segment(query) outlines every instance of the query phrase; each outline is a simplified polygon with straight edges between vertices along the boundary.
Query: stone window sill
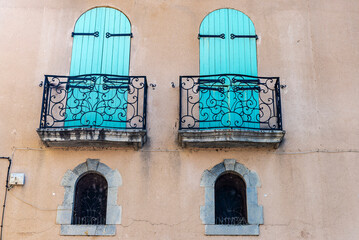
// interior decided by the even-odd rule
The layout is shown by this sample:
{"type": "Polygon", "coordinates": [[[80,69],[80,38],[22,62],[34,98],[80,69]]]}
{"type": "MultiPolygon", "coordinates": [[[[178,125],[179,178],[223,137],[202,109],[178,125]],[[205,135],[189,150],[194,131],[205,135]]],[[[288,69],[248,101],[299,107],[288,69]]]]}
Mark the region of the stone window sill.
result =
{"type": "Polygon", "coordinates": [[[208,235],[212,235],[231,236],[242,236],[259,235],[259,226],[257,225],[205,225],[205,234],[208,235]]]}
{"type": "Polygon", "coordinates": [[[61,233],[59,234],[66,236],[114,236],[116,233],[116,226],[114,225],[61,225],[61,233]]]}

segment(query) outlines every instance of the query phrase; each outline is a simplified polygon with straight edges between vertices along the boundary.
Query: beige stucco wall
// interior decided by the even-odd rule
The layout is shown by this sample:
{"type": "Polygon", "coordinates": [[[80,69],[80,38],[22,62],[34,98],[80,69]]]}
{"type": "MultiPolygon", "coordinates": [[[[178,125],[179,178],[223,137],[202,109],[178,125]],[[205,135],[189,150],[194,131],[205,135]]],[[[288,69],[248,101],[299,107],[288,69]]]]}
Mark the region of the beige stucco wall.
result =
{"type": "MultiPolygon", "coordinates": [[[[0,0],[0,65],[2,70],[0,77],[0,156],[13,156],[12,172],[25,172],[26,186],[13,188],[8,195],[4,226],[4,240],[17,239],[80,239],[85,237],[64,237],[59,235],[60,226],[55,223],[57,206],[63,202],[64,189],[59,185],[65,172],[90,158],[96,158],[122,174],[123,185],[119,188],[118,203],[123,208],[122,225],[118,225],[116,236],[103,239],[267,239],[336,239],[355,240],[359,234],[359,174],[358,152],[359,148],[359,102],[356,98],[359,92],[357,81],[359,56],[359,2],[355,0],[312,0],[308,1],[288,0],[261,1],[257,0],[170,0],[94,1],[76,0],[0,0]],[[69,71],[72,41],[71,34],[76,19],[85,11],[96,6],[111,6],[123,11],[130,19],[134,36],[131,43],[131,75],[147,75],[149,83],[157,84],[155,90],[149,87],[148,102],[148,141],[142,150],[70,149],[52,149],[44,147],[35,131],[38,126],[41,106],[42,88],[37,87],[45,74],[67,75],[69,71]],[[181,149],[177,144],[178,114],[178,75],[198,74],[198,29],[203,18],[210,12],[220,8],[234,8],[245,13],[253,20],[258,36],[258,67],[260,76],[279,76],[286,87],[282,92],[283,123],[286,134],[284,143],[276,150],[246,148],[242,149],[223,149],[195,150],[181,149]],[[233,158],[258,173],[263,186],[257,190],[259,202],[264,208],[264,224],[259,237],[205,237],[198,209],[204,202],[204,189],[199,186],[203,170],[211,168],[226,158],[233,158]],[[175,82],[176,88],[171,88],[171,82],[175,82]]],[[[7,164],[6,160],[0,160],[0,202],[3,198],[7,164]]],[[[86,239],[101,239],[101,237],[90,237],[86,239]]]]}

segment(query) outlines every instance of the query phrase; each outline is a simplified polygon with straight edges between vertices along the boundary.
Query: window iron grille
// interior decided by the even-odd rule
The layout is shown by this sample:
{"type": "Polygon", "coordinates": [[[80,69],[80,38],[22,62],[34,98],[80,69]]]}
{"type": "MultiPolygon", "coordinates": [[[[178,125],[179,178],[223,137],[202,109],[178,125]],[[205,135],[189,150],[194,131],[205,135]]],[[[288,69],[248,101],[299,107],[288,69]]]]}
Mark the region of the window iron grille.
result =
{"type": "Polygon", "coordinates": [[[107,196],[108,186],[106,179],[102,176],[96,173],[88,173],[81,177],[76,184],[74,205],[73,209],[72,220],[72,225],[106,225],[107,196]]]}
{"type": "Polygon", "coordinates": [[[247,217],[246,194],[246,186],[244,182],[241,177],[235,174],[230,173],[226,173],[218,178],[215,184],[215,224],[222,225],[243,225],[247,224],[247,217]]]}

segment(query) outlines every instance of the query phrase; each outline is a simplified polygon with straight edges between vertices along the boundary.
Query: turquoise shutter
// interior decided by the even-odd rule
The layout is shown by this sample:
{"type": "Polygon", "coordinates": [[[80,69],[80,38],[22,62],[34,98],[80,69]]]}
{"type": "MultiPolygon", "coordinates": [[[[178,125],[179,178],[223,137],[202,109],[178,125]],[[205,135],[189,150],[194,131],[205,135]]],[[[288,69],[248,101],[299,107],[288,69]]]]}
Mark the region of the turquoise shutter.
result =
{"type": "MultiPolygon", "coordinates": [[[[110,34],[127,34],[131,33],[131,26],[127,17],[119,11],[111,8],[106,8],[106,15],[104,29],[104,38],[102,64],[101,73],[105,74],[109,74],[127,76],[129,75],[130,44],[131,36],[110,36],[110,34]]],[[[111,88],[110,89],[103,90],[103,99],[105,100],[100,102],[98,111],[103,117],[104,121],[101,127],[110,128],[117,127],[124,128],[126,127],[127,109],[127,99],[128,92],[127,88],[112,88],[110,87],[119,86],[127,86],[127,80],[116,80],[111,83],[106,84],[111,88]]]]}
{"type": "MultiPolygon", "coordinates": [[[[200,34],[205,35],[219,35],[224,34],[225,38],[214,38],[210,37],[206,38],[200,38],[200,75],[208,75],[229,73],[228,36],[228,26],[227,9],[222,9],[210,13],[202,22],[200,29],[200,34]]],[[[222,122],[226,121],[229,111],[227,96],[219,91],[223,86],[219,83],[207,83],[202,86],[213,88],[218,88],[218,90],[207,90],[205,89],[200,91],[200,119],[207,122],[200,122],[200,127],[206,128],[223,126],[222,122]]],[[[216,80],[216,78],[204,78],[207,79],[211,79],[216,80]]]]}
{"type": "MultiPolygon", "coordinates": [[[[71,61],[70,76],[75,76],[85,74],[110,74],[128,76],[129,72],[130,44],[130,36],[124,36],[108,37],[107,33],[114,34],[131,33],[131,29],[130,22],[124,14],[117,10],[110,8],[95,8],[86,12],[80,17],[76,23],[74,33],[91,33],[98,32],[98,37],[91,35],[74,35],[72,57],[71,61]]],[[[110,83],[107,82],[105,87],[104,77],[97,77],[96,79],[83,81],[69,80],[70,85],[68,94],[65,126],[70,127],[78,126],[81,127],[89,127],[124,128],[127,114],[127,88],[113,88],[114,86],[127,85],[126,81],[115,80],[110,83]],[[70,86],[91,86],[94,88],[75,88],[70,86]]]]}
{"type": "MultiPolygon", "coordinates": [[[[226,38],[200,38],[200,75],[225,74],[239,74],[257,76],[256,38],[235,38],[231,39],[231,34],[238,35],[255,35],[255,31],[253,23],[246,15],[239,11],[231,9],[219,9],[207,15],[200,25],[200,35],[217,35],[224,34],[226,38]]],[[[223,89],[223,93],[215,90],[201,90],[200,95],[200,120],[205,121],[200,123],[200,127],[205,128],[213,128],[227,126],[237,126],[243,121],[248,122],[239,127],[259,128],[258,93],[251,91],[234,91],[230,79],[226,78],[224,83],[218,83],[206,84],[204,85],[213,88],[223,89]],[[205,122],[209,120],[214,120],[211,122],[205,122]],[[248,106],[241,103],[249,104],[248,106]]],[[[214,80],[217,78],[210,78],[214,80]]]]}
{"type": "Polygon", "coordinates": [[[128,76],[129,72],[130,45],[130,36],[118,36],[106,37],[106,33],[113,34],[122,34],[131,33],[131,27],[130,23],[128,19],[124,14],[117,10],[110,8],[105,8],[106,12],[105,22],[104,29],[104,36],[103,36],[105,40],[103,46],[103,58],[101,72],[106,74],[123,75],[128,76]]]}

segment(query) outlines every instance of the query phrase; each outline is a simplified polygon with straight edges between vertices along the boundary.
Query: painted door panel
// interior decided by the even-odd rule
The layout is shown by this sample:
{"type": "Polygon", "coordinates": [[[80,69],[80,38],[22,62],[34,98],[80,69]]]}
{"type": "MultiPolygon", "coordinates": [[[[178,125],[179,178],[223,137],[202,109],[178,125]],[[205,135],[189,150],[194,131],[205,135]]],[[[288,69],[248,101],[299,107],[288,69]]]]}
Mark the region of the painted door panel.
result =
{"type": "MultiPolygon", "coordinates": [[[[200,38],[200,75],[227,74],[240,74],[257,76],[256,42],[255,38],[231,38],[231,34],[238,35],[255,35],[255,31],[253,23],[246,15],[239,11],[231,9],[219,9],[206,16],[201,25],[200,30],[200,34],[205,35],[214,35],[225,34],[225,39],[217,38],[200,38]]],[[[200,120],[205,121],[200,123],[200,127],[205,128],[231,127],[239,126],[242,121],[248,122],[240,127],[259,128],[258,113],[258,93],[251,91],[242,91],[237,89],[246,89],[239,83],[234,83],[224,76],[222,84],[217,83],[211,84],[207,83],[205,86],[213,88],[221,88],[225,91],[222,93],[215,90],[202,90],[200,93],[200,120]],[[246,105],[250,103],[250,107],[246,105]]],[[[248,90],[248,83],[246,85],[248,90]]]]}
{"type": "MultiPolygon", "coordinates": [[[[84,13],[77,21],[75,27],[74,32],[79,33],[91,33],[98,32],[100,36],[86,35],[75,35],[73,41],[73,48],[70,72],[70,76],[74,76],[86,74],[106,74],[123,75],[128,76],[129,72],[130,37],[106,37],[106,33],[130,33],[131,29],[130,22],[124,14],[117,10],[110,8],[101,7],[92,9],[84,13]]],[[[119,128],[126,126],[127,98],[127,88],[113,88],[128,83],[125,81],[113,81],[109,84],[103,76],[97,76],[90,81],[76,80],[70,80],[68,94],[65,126],[70,127],[103,127],[110,128],[114,127],[119,128]],[[92,88],[77,88],[71,86],[84,86],[92,88]]]]}

